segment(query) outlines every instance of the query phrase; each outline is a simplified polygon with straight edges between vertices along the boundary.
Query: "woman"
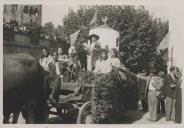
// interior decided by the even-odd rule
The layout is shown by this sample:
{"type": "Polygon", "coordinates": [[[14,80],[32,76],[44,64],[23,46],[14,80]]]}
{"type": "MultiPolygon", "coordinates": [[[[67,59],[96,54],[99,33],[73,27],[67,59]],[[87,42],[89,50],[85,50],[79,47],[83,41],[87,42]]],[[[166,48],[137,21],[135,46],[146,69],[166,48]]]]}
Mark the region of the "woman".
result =
{"type": "Polygon", "coordinates": [[[49,72],[49,69],[48,64],[53,61],[53,59],[51,55],[49,54],[49,50],[46,48],[42,48],[41,52],[42,51],[41,57],[39,61],[39,63],[43,68],[46,72],[49,72]]]}
{"type": "Polygon", "coordinates": [[[88,45],[89,53],[89,55],[87,57],[88,62],[87,63],[87,67],[89,71],[93,70],[95,68],[95,64],[98,59],[99,59],[101,48],[100,42],[97,40],[99,40],[99,36],[95,34],[93,34],[88,37],[88,38],[90,42],[88,45]]]}
{"type": "Polygon", "coordinates": [[[118,50],[116,48],[112,48],[114,49],[111,49],[109,53],[111,60],[112,66],[119,68],[121,65],[120,61],[118,57],[118,50]]]}
{"type": "Polygon", "coordinates": [[[108,58],[108,53],[106,49],[102,49],[101,52],[100,57],[96,62],[95,66],[94,73],[98,74],[102,74],[111,72],[112,68],[111,59],[108,58]]]}
{"type": "Polygon", "coordinates": [[[117,49],[116,48],[112,48],[109,52],[109,55],[111,59],[112,68],[114,69],[115,68],[120,68],[128,71],[128,70],[123,63],[121,63],[120,59],[118,57],[119,53],[117,49]]]}

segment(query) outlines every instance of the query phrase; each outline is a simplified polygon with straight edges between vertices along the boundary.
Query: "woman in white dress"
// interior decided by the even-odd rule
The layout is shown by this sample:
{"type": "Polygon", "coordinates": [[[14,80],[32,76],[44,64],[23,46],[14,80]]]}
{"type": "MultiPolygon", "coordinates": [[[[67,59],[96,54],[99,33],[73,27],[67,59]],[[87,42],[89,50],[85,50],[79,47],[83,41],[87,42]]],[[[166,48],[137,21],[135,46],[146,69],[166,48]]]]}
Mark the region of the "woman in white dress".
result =
{"type": "Polygon", "coordinates": [[[111,60],[112,59],[108,58],[108,53],[106,49],[102,49],[100,57],[96,62],[94,72],[96,74],[102,74],[111,72],[112,69],[111,60]]]}

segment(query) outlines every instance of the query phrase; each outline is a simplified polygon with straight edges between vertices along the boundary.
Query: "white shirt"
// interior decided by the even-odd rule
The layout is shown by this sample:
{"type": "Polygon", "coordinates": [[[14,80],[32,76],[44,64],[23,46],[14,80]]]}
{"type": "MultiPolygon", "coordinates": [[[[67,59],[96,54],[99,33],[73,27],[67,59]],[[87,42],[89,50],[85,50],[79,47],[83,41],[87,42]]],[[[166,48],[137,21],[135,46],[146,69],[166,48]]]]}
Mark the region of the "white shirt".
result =
{"type": "Polygon", "coordinates": [[[43,68],[45,71],[49,71],[49,69],[48,64],[52,62],[53,60],[53,59],[50,55],[47,57],[41,58],[39,61],[39,63],[43,68]]]}
{"type": "Polygon", "coordinates": [[[100,60],[100,59],[96,61],[94,73],[101,73],[99,74],[103,73],[102,74],[111,72],[112,68],[111,59],[104,60],[100,60]]]}
{"type": "Polygon", "coordinates": [[[155,90],[154,86],[153,88],[154,77],[152,77],[150,81],[148,86],[148,90],[155,90]]]}
{"type": "Polygon", "coordinates": [[[89,41],[88,45],[86,45],[90,52],[90,53],[94,50],[96,45],[99,44],[99,45],[101,44],[97,41],[90,43],[89,41]]]}
{"type": "Polygon", "coordinates": [[[121,66],[120,60],[117,58],[111,58],[111,62],[112,66],[119,67],[121,66]]]}
{"type": "Polygon", "coordinates": [[[175,82],[175,78],[173,74],[171,72],[170,75],[175,82]]]}

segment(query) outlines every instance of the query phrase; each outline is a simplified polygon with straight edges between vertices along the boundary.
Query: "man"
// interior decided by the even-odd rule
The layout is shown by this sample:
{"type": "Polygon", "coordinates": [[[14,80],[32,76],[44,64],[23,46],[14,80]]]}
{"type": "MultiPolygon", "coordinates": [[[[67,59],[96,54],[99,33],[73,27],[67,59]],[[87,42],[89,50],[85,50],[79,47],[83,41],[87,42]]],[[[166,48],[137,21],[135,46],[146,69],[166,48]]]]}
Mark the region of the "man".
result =
{"type": "Polygon", "coordinates": [[[177,87],[177,92],[176,101],[176,105],[175,120],[176,123],[181,123],[182,121],[182,90],[181,86],[182,78],[181,80],[182,74],[179,68],[177,67],[176,66],[176,71],[175,75],[177,87]]]}
{"type": "Polygon", "coordinates": [[[48,68],[49,66],[49,74],[47,75],[47,79],[49,82],[49,101],[54,102],[56,101],[56,97],[58,96],[57,93],[58,90],[60,85],[60,78],[62,77],[61,72],[59,66],[58,58],[58,54],[57,52],[53,52],[52,57],[53,57],[53,61],[49,63],[48,68]]]}
{"type": "Polygon", "coordinates": [[[165,115],[165,99],[164,90],[164,86],[163,82],[165,78],[165,74],[167,74],[163,71],[161,71],[158,73],[158,77],[159,79],[162,83],[161,84],[157,84],[157,88],[158,86],[157,91],[158,105],[158,113],[163,114],[161,115],[165,115]]]}
{"type": "Polygon", "coordinates": [[[148,82],[147,80],[146,88],[146,92],[148,96],[148,108],[150,116],[151,117],[147,120],[153,122],[157,121],[157,110],[158,100],[156,96],[156,90],[154,86],[154,81],[155,83],[154,77],[155,79],[157,70],[154,68],[150,70],[150,76],[148,82]]]}
{"type": "Polygon", "coordinates": [[[72,57],[71,57],[68,63],[68,68],[70,72],[70,79],[76,81],[77,81],[78,77],[78,74],[81,68],[81,64],[79,60],[77,55],[76,55],[72,57]]]}
{"type": "Polygon", "coordinates": [[[170,66],[170,73],[167,75],[164,83],[165,87],[166,103],[166,119],[167,121],[171,120],[174,121],[175,119],[175,107],[177,92],[177,88],[175,76],[176,69],[173,65],[171,68],[170,66]]]}
{"type": "Polygon", "coordinates": [[[139,84],[138,83],[139,87],[140,96],[142,107],[142,111],[147,112],[148,110],[148,103],[147,94],[145,97],[145,91],[147,80],[146,78],[148,77],[148,73],[146,69],[143,69],[141,73],[141,77],[138,82],[139,84]]]}

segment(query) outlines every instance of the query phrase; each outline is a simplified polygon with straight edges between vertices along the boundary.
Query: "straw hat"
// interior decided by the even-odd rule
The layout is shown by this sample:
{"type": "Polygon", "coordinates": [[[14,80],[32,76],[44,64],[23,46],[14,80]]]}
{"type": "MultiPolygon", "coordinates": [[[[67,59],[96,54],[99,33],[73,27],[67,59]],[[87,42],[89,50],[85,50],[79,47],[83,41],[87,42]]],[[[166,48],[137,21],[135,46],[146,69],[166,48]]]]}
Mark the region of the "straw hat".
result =
{"type": "Polygon", "coordinates": [[[95,34],[91,34],[93,35],[88,36],[88,38],[91,42],[92,41],[92,37],[95,37],[97,42],[98,39],[99,41],[99,36],[95,34]]]}

